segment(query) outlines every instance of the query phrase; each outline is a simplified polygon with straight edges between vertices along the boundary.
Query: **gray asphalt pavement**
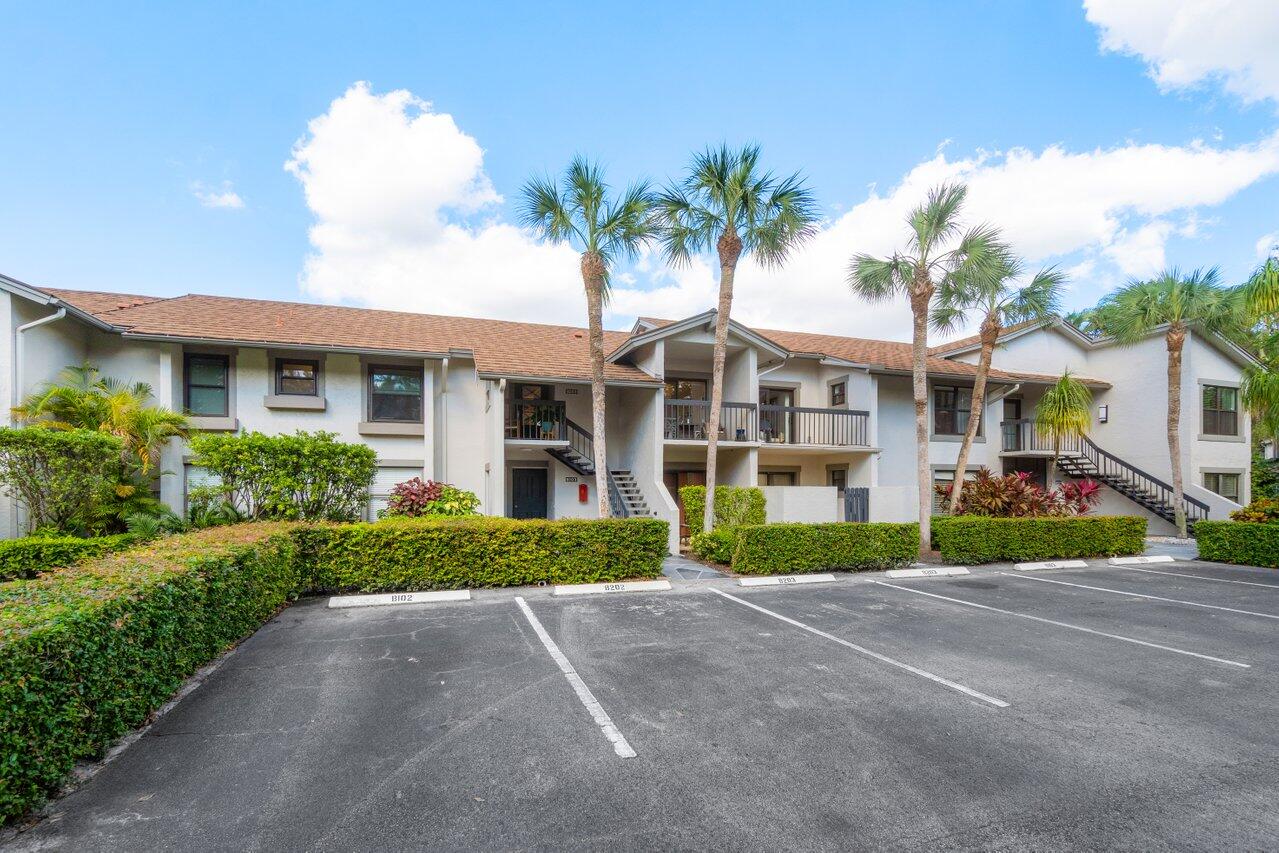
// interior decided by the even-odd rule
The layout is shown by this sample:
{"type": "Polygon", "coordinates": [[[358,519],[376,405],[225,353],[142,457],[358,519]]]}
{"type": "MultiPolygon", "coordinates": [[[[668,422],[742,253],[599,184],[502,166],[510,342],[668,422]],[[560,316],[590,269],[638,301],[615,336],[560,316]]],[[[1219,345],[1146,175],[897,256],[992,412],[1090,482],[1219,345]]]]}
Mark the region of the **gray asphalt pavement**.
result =
{"type": "Polygon", "coordinates": [[[1018,573],[1007,567],[981,568],[968,577],[890,581],[880,574],[845,577],[833,584],[743,589],[729,579],[681,583],[671,592],[553,598],[545,591],[488,591],[465,603],[329,611],[320,599],[294,605],[253,636],[202,685],[89,782],[51,807],[49,817],[8,843],[15,850],[793,849],[1271,849],[1279,847],[1279,679],[1279,572],[1187,562],[1122,569],[1096,564],[1088,569],[1018,573]],[[620,758],[581,694],[514,599],[521,595],[549,640],[636,755],[620,758]]]}

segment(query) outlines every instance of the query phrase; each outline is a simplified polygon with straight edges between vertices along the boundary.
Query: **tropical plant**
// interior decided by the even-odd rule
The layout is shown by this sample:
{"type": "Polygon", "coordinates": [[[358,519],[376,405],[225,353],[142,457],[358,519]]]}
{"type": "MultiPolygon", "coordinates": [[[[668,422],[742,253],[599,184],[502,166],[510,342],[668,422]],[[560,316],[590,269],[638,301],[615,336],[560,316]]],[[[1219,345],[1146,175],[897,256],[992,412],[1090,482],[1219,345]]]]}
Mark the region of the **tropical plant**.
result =
{"type": "Polygon", "coordinates": [[[1051,470],[1055,469],[1060,453],[1061,442],[1086,435],[1091,425],[1092,393],[1086,385],[1074,377],[1067,368],[1057,381],[1044,392],[1035,408],[1034,425],[1036,432],[1048,438],[1053,445],[1053,453],[1051,470]]]}
{"type": "Polygon", "coordinates": [[[387,508],[380,514],[387,517],[464,516],[477,515],[480,502],[477,494],[456,487],[450,484],[432,480],[424,481],[418,476],[397,485],[392,489],[387,508]]]}
{"type": "MultiPolygon", "coordinates": [[[[1056,312],[1065,279],[1062,273],[1052,268],[1041,269],[1024,285],[1017,284],[1025,273],[1024,262],[1007,251],[998,251],[989,267],[975,269],[970,277],[949,276],[938,287],[938,305],[932,313],[932,325],[940,331],[952,331],[960,326],[970,311],[977,311],[981,317],[979,329],[980,352],[971,399],[971,412],[956,462],[955,481],[963,481],[972,446],[979,432],[984,409],[986,388],[994,350],[1000,334],[1006,326],[1045,319],[1056,312]]],[[[949,513],[956,514],[960,499],[960,490],[951,495],[949,513]]]]}
{"type": "Polygon", "coordinates": [[[241,521],[243,517],[231,501],[227,500],[220,486],[202,485],[189,489],[187,495],[187,514],[186,521],[190,528],[200,529],[231,524],[241,521]]]}
{"type": "Polygon", "coordinates": [[[707,444],[706,471],[707,498],[703,512],[703,528],[714,529],[717,449],[723,398],[723,379],[735,275],[740,258],[748,255],[767,268],[780,268],[792,252],[816,233],[818,212],[814,196],[799,173],[782,178],[761,170],[757,144],[735,149],[723,145],[695,154],[683,180],[669,185],[656,198],[664,253],[668,261],[679,266],[690,263],[693,257],[714,247],[719,261],[719,292],[713,348],[711,397],[706,426],[707,444]]]}
{"type": "Polygon", "coordinates": [[[171,438],[186,438],[191,425],[183,414],[149,404],[153,389],[145,382],[128,383],[103,375],[91,363],[64,368],[57,380],[33,394],[13,410],[15,419],[32,425],[61,430],[88,429],[113,435],[121,441],[121,459],[128,472],[149,478],[158,467],[161,451],[171,438]]]}
{"type": "Polygon", "coordinates": [[[1035,483],[1028,472],[1014,472],[998,477],[983,467],[978,469],[974,478],[962,482],[961,488],[955,489],[953,484],[935,486],[938,495],[948,499],[958,497],[957,510],[952,510],[951,515],[971,515],[1012,518],[1033,517],[1073,517],[1087,514],[1101,500],[1101,486],[1094,481],[1065,482],[1056,488],[1045,490],[1035,483]]]}
{"type": "Polygon", "coordinates": [[[961,184],[945,184],[931,190],[925,203],[914,209],[907,218],[910,234],[906,248],[888,258],[877,258],[860,252],[853,257],[848,270],[848,282],[854,294],[871,302],[885,301],[903,295],[908,299],[912,314],[912,382],[915,411],[916,453],[916,475],[921,556],[930,551],[929,522],[931,515],[931,480],[928,456],[927,395],[927,334],[931,306],[939,286],[946,286],[948,282],[977,280],[987,275],[1004,250],[994,229],[983,225],[961,233],[959,215],[968,190],[961,184]]]}
{"type": "Polygon", "coordinates": [[[1230,519],[1234,521],[1256,523],[1270,523],[1279,522],[1279,499],[1272,497],[1256,498],[1246,506],[1230,513],[1230,519]]]}
{"type": "Polygon", "coordinates": [[[631,185],[618,198],[610,199],[602,168],[582,156],[574,157],[558,185],[551,176],[530,179],[521,190],[519,218],[542,241],[568,244],[580,251],[580,272],[586,294],[592,401],[593,460],[599,517],[610,516],[606,439],[604,354],[602,309],[609,300],[612,265],[621,258],[634,257],[654,235],[649,188],[644,180],[631,185]]]}
{"type": "Polygon", "coordinates": [[[1101,331],[1122,345],[1134,345],[1159,332],[1163,333],[1167,350],[1167,438],[1172,476],[1174,512],[1179,535],[1185,537],[1187,532],[1183,494],[1183,476],[1180,447],[1181,383],[1182,354],[1186,337],[1192,327],[1205,334],[1219,333],[1239,326],[1244,315],[1241,291],[1222,288],[1217,269],[1197,270],[1187,275],[1173,268],[1148,281],[1130,283],[1104,298],[1096,310],[1096,322],[1101,331]]]}

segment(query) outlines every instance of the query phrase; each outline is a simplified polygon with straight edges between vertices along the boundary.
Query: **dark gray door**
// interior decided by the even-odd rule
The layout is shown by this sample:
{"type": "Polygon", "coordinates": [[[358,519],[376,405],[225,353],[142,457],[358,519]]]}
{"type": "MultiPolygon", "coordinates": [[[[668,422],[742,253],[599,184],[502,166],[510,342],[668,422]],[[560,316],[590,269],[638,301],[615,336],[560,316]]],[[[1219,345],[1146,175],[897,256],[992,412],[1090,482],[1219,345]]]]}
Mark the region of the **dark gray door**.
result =
{"type": "Polygon", "coordinates": [[[512,472],[512,517],[519,519],[547,517],[547,470],[543,468],[514,468],[512,472]]]}

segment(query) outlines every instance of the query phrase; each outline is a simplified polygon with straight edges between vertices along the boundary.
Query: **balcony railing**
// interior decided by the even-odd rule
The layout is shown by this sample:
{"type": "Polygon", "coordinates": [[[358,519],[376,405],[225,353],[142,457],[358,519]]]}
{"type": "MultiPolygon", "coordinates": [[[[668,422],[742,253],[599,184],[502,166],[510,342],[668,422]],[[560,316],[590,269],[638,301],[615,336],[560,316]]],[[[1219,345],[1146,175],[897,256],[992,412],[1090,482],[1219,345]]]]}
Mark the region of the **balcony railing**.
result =
{"type": "Polygon", "coordinates": [[[768,444],[806,445],[813,446],[869,446],[869,412],[854,410],[797,407],[765,404],[760,406],[760,440],[768,444]]]}
{"type": "Polygon", "coordinates": [[[527,441],[546,441],[563,442],[569,440],[564,401],[521,400],[523,401],[507,401],[505,416],[505,435],[508,440],[527,441]]]}
{"type": "MultiPolygon", "coordinates": [[[[664,403],[664,438],[675,440],[707,440],[707,423],[710,411],[710,401],[700,400],[666,399],[664,403]]],[[[755,404],[726,402],[722,404],[718,440],[749,442],[758,440],[755,404]]]]}
{"type": "MultiPolygon", "coordinates": [[[[1000,423],[1001,441],[1001,452],[1007,453],[1020,452],[1053,453],[1054,449],[1052,439],[1036,430],[1032,419],[1011,420],[1000,423]]],[[[1081,449],[1081,441],[1077,436],[1061,437],[1057,452],[1062,453],[1079,453],[1081,449]]]]}

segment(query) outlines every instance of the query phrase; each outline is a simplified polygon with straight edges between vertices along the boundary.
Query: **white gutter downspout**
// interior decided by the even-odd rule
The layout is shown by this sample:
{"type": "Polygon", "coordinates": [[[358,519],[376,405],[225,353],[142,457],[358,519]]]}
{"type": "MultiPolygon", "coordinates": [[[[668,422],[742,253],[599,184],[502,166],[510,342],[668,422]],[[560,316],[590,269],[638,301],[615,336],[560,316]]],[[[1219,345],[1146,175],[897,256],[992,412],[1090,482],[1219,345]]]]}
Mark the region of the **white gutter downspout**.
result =
{"type": "Polygon", "coordinates": [[[24,343],[24,333],[33,328],[65,318],[67,311],[65,307],[61,307],[54,313],[17,327],[15,331],[15,345],[11,394],[11,406],[16,407],[19,403],[20,387],[25,348],[24,343]]]}
{"type": "Polygon", "coordinates": [[[441,450],[441,460],[439,478],[440,482],[448,482],[447,471],[448,453],[448,416],[446,396],[448,392],[448,374],[450,358],[446,357],[442,359],[441,384],[440,392],[442,411],[441,410],[439,437],[441,450]]]}

